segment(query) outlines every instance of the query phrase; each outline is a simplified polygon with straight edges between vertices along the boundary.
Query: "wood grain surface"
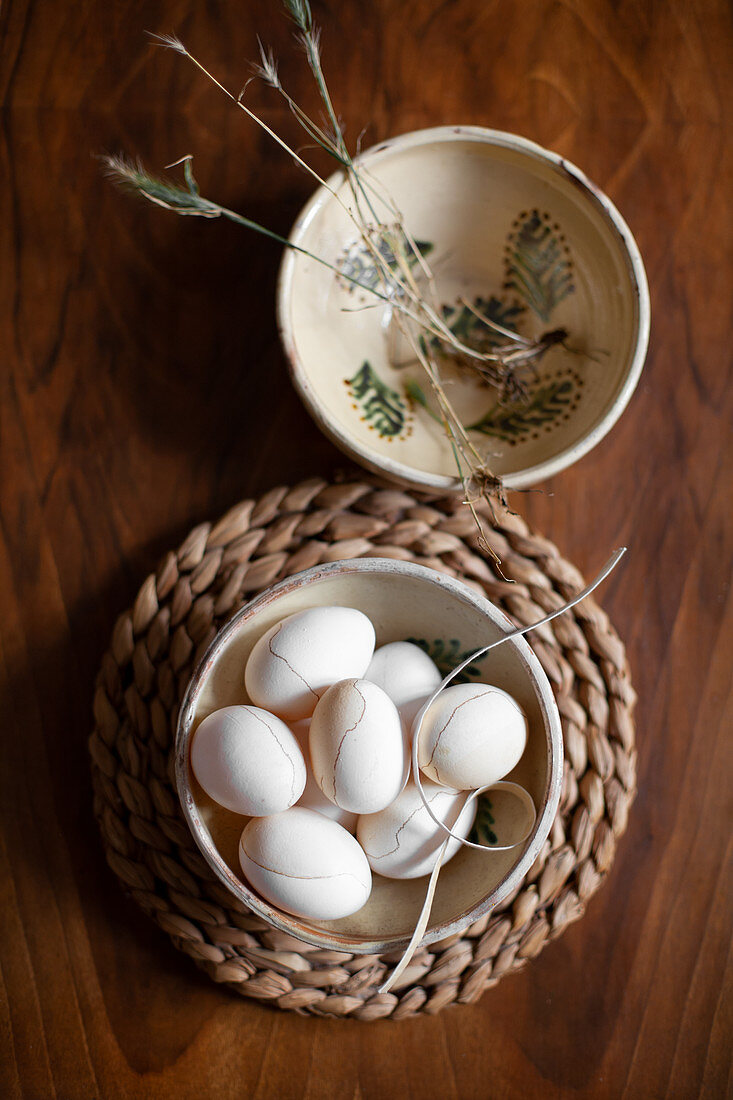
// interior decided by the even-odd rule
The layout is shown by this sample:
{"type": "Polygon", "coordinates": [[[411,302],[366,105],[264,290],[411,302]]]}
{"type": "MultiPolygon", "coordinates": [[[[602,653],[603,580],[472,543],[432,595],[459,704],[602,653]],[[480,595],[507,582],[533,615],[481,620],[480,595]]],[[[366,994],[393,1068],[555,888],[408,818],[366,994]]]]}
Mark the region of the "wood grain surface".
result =
{"type": "MultiPolygon", "coordinates": [[[[252,0],[5,0],[0,16],[0,353],[2,761],[0,772],[0,1093],[3,1097],[284,1098],[724,1097],[730,1090],[731,792],[731,309],[731,15],[721,0],[315,0],[329,81],[352,143],[366,125],[366,144],[417,127],[462,121],[516,131],[568,156],[606,190],[628,220],[648,267],[654,316],[650,356],[639,388],[621,422],[590,456],[515,506],[589,575],[620,542],[632,551],[601,597],[629,650],[638,693],[639,794],[611,876],[585,916],[537,959],[472,1005],[394,1024],[303,1018],[239,999],[209,981],[126,899],[105,863],[91,809],[87,742],[94,675],[115,619],[162,554],[198,522],[218,515],[238,499],[311,474],[331,475],[344,461],[314,427],[289,385],[272,309],[279,249],[229,224],[180,219],[123,197],[101,178],[96,152],[126,150],[156,168],[194,152],[203,192],[286,232],[311,183],[180,57],[151,46],[144,31],[176,31],[238,91],[261,36],[279,54],[286,83],[307,103],[316,104],[278,3],[252,0]]],[[[251,85],[250,101],[288,134],[293,124],[266,89],[251,85]]]]}

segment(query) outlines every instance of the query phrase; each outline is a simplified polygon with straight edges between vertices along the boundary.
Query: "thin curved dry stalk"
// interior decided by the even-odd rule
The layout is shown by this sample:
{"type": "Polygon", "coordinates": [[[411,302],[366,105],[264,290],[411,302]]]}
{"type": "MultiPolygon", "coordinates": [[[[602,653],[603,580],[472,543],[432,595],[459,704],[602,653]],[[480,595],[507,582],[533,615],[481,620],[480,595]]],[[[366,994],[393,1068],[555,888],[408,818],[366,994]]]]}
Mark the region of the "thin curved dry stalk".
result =
{"type": "Polygon", "coordinates": [[[441,424],[452,451],[465,502],[476,523],[480,544],[499,566],[499,558],[492,549],[476,507],[479,498],[487,501],[493,515],[494,502],[506,503],[502,481],[488,468],[486,456],[480,454],[445,392],[438,359],[449,359],[499,389],[500,395],[521,393],[524,385],[516,372],[536,363],[553,344],[563,342],[567,334],[561,329],[531,340],[495,322],[466,299],[459,300],[480,323],[503,337],[507,343],[482,349],[468,345],[451,330],[440,309],[433,273],[392,198],[370,172],[351,157],[330,96],[321,63],[320,34],[314,25],[308,0],[283,0],[297,32],[326,113],[326,126],[317,124],[288,93],[281,83],[274,55],[259,42],[260,64],[254,66],[255,73],[281,96],[306,135],[334,159],[344,175],[350,202],[342,194],[342,186],[333,186],[242,100],[248,84],[237,97],[174,35],[151,35],[155,41],[185,57],[335,199],[353,225],[377,272],[378,285],[366,285],[331,262],[296,245],[258,223],[201,196],[192,172],[190,157],[182,158],[187,190],[147,173],[141,165],[119,157],[104,157],[110,175],[159,206],[183,215],[224,217],[260,233],[330,269],[337,276],[391,307],[400,329],[429,382],[440,415],[433,413],[422,395],[419,400],[428,413],[441,424]],[[372,197],[388,210],[393,219],[388,225],[379,218],[372,197]],[[428,289],[421,290],[413,266],[421,272],[428,289]]]}

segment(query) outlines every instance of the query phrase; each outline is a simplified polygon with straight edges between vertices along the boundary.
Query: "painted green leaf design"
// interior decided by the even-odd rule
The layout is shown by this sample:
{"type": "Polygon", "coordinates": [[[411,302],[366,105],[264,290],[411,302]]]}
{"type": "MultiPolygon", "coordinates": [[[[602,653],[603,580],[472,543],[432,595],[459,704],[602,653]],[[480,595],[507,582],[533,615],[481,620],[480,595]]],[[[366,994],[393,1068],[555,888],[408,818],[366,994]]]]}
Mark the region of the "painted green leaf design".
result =
{"type": "MultiPolygon", "coordinates": [[[[358,241],[348,249],[339,262],[339,268],[342,274],[350,279],[347,288],[351,293],[355,290],[354,282],[367,290],[374,291],[382,286],[382,274],[362,241],[358,241]]],[[[423,258],[433,252],[434,244],[428,241],[415,240],[415,248],[405,239],[404,248],[409,268],[414,269],[419,262],[418,251],[423,258]]],[[[396,270],[397,262],[394,251],[387,241],[380,238],[375,244],[390,270],[396,270]]]]}
{"type": "MultiPolygon", "coordinates": [[[[445,676],[470,655],[474,651],[463,649],[460,641],[454,638],[449,640],[437,639],[430,642],[425,639],[410,637],[408,641],[424,650],[431,658],[439,669],[441,675],[445,676]]],[[[461,673],[455,678],[454,683],[466,683],[481,675],[480,665],[472,663],[461,673]]]]}
{"type": "MultiPolygon", "coordinates": [[[[503,337],[486,325],[465,305],[448,306],[444,305],[442,309],[444,319],[453,334],[465,344],[478,351],[487,350],[505,341],[503,337]]],[[[512,331],[517,331],[517,323],[525,309],[524,305],[517,303],[505,303],[492,294],[489,298],[476,297],[473,303],[476,310],[490,320],[512,331]]]]}
{"type": "Polygon", "coordinates": [[[514,290],[543,321],[547,322],[554,308],[566,297],[574,291],[572,268],[569,251],[559,234],[559,228],[552,223],[548,215],[533,211],[520,215],[515,230],[509,235],[505,263],[505,289],[514,290]]]}
{"type": "Polygon", "coordinates": [[[365,360],[354,376],[346,380],[351,395],[354,401],[361,410],[365,421],[378,432],[381,437],[392,438],[400,434],[405,426],[407,407],[401,395],[381,380],[369,361],[365,360]]]}
{"type": "Polygon", "coordinates": [[[488,794],[479,795],[476,815],[469,839],[473,842],[489,847],[498,844],[498,838],[493,829],[495,822],[492,812],[492,804],[488,794]]]}
{"type": "Polygon", "coordinates": [[[470,430],[507,441],[514,440],[530,431],[546,426],[554,422],[567,411],[573,399],[574,385],[569,378],[552,381],[536,389],[526,400],[519,400],[504,404],[497,403],[475,423],[468,426],[470,430]]]}

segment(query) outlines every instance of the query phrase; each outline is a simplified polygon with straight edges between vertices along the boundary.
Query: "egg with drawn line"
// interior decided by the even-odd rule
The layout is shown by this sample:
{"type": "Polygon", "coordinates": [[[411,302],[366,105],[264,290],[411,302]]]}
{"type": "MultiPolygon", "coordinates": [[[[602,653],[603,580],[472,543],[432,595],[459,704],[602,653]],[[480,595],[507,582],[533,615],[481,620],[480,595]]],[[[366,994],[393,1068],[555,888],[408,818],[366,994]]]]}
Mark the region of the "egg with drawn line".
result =
{"type": "Polygon", "coordinates": [[[306,762],[295,736],[281,719],[257,706],[235,705],[216,710],[203,719],[196,730],[192,740],[190,762],[194,776],[207,795],[220,805],[238,814],[250,816],[271,814],[285,810],[297,802],[304,790],[306,779],[306,762]]]}
{"type": "Polygon", "coordinates": [[[528,729],[526,716],[520,706],[506,691],[488,684],[472,683],[449,686],[443,690],[424,713],[419,735],[418,760],[420,769],[428,778],[441,785],[458,790],[476,789],[498,782],[518,764],[526,746],[528,729]]]}
{"type": "Polygon", "coordinates": [[[283,812],[263,818],[253,818],[245,827],[240,838],[239,857],[242,872],[252,887],[272,904],[294,915],[318,920],[333,920],[353,914],[365,904],[371,894],[372,878],[367,858],[357,840],[340,825],[312,810],[296,806],[283,812]]]}
{"type": "MultiPolygon", "coordinates": [[[[410,781],[395,801],[380,812],[360,817],[357,826],[357,838],[365,851],[372,870],[386,877],[400,879],[417,878],[431,873],[435,864],[438,852],[448,835],[430,816],[423,802],[418,788],[414,781],[410,781]]],[[[476,811],[475,801],[465,805],[467,795],[438,786],[429,780],[423,780],[425,799],[436,817],[461,837],[467,837],[471,829],[476,811]]],[[[460,840],[450,838],[442,862],[447,863],[460,847],[460,840]]]]}
{"type": "Polygon", "coordinates": [[[311,716],[319,699],[329,686],[345,678],[363,676],[374,653],[376,631],[368,617],[355,608],[335,606],[310,608],[294,613],[274,625],[259,638],[253,647],[245,668],[245,687],[252,702],[275,713],[286,721],[297,721],[311,716]]]}
{"type": "Polygon", "coordinates": [[[323,794],[341,808],[357,814],[372,813],[384,808],[397,797],[406,782],[409,769],[408,741],[396,706],[381,688],[365,679],[345,679],[329,688],[316,706],[310,728],[309,742],[311,762],[315,779],[323,794]]]}

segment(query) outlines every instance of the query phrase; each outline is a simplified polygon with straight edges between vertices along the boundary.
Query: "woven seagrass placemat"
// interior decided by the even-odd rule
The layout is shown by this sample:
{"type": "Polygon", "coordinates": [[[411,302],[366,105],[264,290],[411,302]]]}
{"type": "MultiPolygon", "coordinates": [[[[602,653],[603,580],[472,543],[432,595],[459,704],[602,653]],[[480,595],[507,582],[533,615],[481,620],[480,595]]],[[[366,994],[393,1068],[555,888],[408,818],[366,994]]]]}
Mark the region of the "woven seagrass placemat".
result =
{"type": "Polygon", "coordinates": [[[503,512],[490,536],[507,579],[502,580],[478,548],[475,523],[458,498],[413,495],[363,479],[333,484],[314,479],[240,503],[215,524],[200,524],[142,585],[133,607],[118,619],[98,676],[94,704],[95,727],[90,740],[95,809],[110,867],[130,895],[186,953],[214,979],[245,995],[286,1009],[365,1020],[436,1012],[452,1002],[470,1003],[506,974],[521,968],[580,915],[609,870],[635,794],[636,768],[633,691],[623,643],[592,598],[532,634],[529,639],[553,686],[562,719],[565,761],[561,803],[549,837],[521,886],[495,910],[462,933],[418,951],[394,991],[380,996],[375,990],[400,956],[362,956],[313,948],[267,925],[228,894],[204,862],[181,816],[172,775],[173,748],[178,707],[195,666],[216,633],[240,606],[277,580],[320,563],[358,556],[394,557],[414,561],[458,577],[484,593],[520,625],[535,621],[583,588],[583,579],[551,542],[531,532],[520,516],[503,512]]]}

